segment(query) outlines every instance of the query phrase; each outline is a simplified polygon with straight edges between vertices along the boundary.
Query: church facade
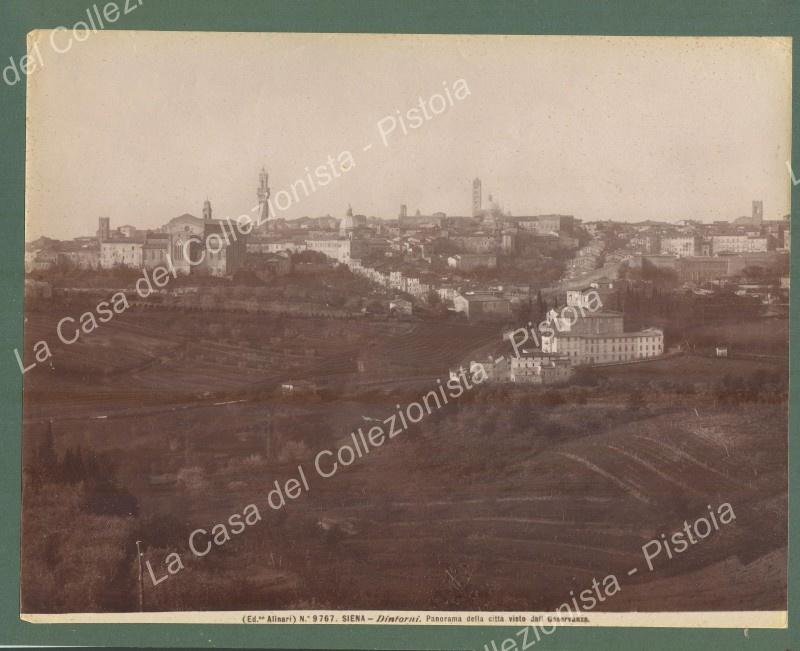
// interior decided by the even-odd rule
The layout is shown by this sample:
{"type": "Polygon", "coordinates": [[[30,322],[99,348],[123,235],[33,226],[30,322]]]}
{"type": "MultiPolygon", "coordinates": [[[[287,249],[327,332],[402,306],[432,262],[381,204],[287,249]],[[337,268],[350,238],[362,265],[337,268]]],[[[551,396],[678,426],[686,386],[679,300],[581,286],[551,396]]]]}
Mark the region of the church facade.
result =
{"type": "Polygon", "coordinates": [[[137,268],[153,268],[167,263],[168,258],[178,274],[206,274],[219,277],[229,277],[244,266],[246,253],[246,236],[229,221],[213,219],[211,201],[205,200],[203,207],[203,218],[199,218],[187,213],[174,218],[155,231],[125,233],[110,230],[109,218],[101,217],[98,238],[100,242],[100,267],[108,269],[116,267],[137,268]]]}

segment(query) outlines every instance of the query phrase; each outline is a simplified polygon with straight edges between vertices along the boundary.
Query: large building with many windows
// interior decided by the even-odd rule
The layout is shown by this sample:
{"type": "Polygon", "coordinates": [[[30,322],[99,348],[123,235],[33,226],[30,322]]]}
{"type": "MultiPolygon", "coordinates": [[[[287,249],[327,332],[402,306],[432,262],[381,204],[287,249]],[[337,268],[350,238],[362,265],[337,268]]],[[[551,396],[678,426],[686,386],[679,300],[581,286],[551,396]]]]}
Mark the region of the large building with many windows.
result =
{"type": "Polygon", "coordinates": [[[110,238],[100,242],[100,259],[99,263],[101,268],[108,269],[118,267],[122,267],[138,269],[142,267],[143,256],[142,258],[143,242],[141,239],[137,240],[124,238],[110,238]]]}
{"type": "Polygon", "coordinates": [[[565,355],[572,365],[593,364],[633,361],[662,355],[664,351],[663,331],[656,328],[649,328],[641,331],[625,332],[623,326],[623,314],[614,312],[599,312],[579,316],[573,323],[566,319],[555,320],[553,332],[542,336],[542,352],[554,354],[559,353],[565,355]]]}
{"type": "Polygon", "coordinates": [[[716,235],[711,237],[712,251],[713,255],[717,255],[721,253],[744,253],[765,252],[771,249],[771,242],[767,236],[737,235],[716,235]]]}
{"type": "Polygon", "coordinates": [[[334,237],[330,238],[311,238],[306,240],[306,249],[312,251],[317,251],[338,262],[345,264],[349,264],[351,259],[351,239],[343,237],[334,237]]]}
{"type": "Polygon", "coordinates": [[[660,253],[669,255],[686,256],[695,256],[698,248],[698,242],[696,236],[677,236],[675,237],[663,237],[660,241],[660,253]]]}
{"type": "Polygon", "coordinates": [[[505,220],[508,225],[516,225],[520,230],[529,232],[540,235],[552,233],[571,232],[573,229],[575,221],[573,216],[569,215],[562,215],[551,214],[547,215],[510,217],[505,217],[505,220]]]}

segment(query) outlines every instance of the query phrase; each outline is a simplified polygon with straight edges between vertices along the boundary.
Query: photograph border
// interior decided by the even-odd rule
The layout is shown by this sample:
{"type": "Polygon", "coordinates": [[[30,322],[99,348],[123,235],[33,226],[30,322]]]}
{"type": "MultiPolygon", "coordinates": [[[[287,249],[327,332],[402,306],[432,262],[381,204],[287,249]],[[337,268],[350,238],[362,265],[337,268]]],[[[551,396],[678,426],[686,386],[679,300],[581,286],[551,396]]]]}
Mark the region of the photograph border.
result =
{"type": "MultiPolygon", "coordinates": [[[[2,132],[0,192],[4,215],[0,245],[0,289],[5,303],[2,312],[3,362],[0,366],[0,422],[4,452],[0,457],[0,497],[4,519],[0,532],[0,644],[11,645],[285,648],[483,649],[484,644],[515,636],[520,626],[299,625],[143,624],[34,624],[20,620],[20,554],[22,379],[13,351],[23,348],[23,286],[26,83],[24,78],[13,86],[2,82],[4,124],[2,132]]],[[[453,34],[718,36],[800,36],[800,5],[778,0],[660,0],[550,0],[544,1],[354,0],[117,0],[117,4],[139,3],[135,11],[108,29],[174,31],[453,34]]],[[[797,586],[800,574],[794,543],[800,534],[800,511],[792,493],[800,489],[800,472],[790,461],[798,457],[797,388],[798,356],[796,352],[798,307],[794,289],[790,303],[790,343],[788,629],[587,628],[567,626],[536,644],[536,649],[738,649],[787,649],[799,646],[797,586]]],[[[0,7],[0,68],[26,55],[26,35],[33,30],[73,25],[95,4],[102,6],[109,0],[6,0],[0,7]]],[[[797,82],[792,87],[792,151],[800,151],[800,133],[795,125],[800,93],[797,82]]],[[[787,167],[786,182],[791,185],[793,206],[800,190],[787,167]]],[[[798,52],[792,48],[792,77],[799,72],[798,52]]],[[[800,170],[800,156],[793,154],[792,169],[800,170]]],[[[792,265],[793,284],[800,282],[796,265],[792,265]]],[[[796,250],[800,234],[792,233],[792,250],[796,250]]]]}

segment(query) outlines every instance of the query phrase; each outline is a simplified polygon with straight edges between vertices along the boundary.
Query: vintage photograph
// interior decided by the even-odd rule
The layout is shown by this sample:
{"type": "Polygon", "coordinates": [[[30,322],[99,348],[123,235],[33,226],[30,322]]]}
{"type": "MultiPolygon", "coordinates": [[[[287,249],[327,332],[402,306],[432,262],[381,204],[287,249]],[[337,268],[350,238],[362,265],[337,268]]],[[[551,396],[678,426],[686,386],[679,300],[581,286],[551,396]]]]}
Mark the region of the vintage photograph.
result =
{"type": "MultiPolygon", "coordinates": [[[[28,37],[27,92],[24,346],[12,352],[23,381],[21,617],[29,621],[217,621],[234,623],[519,624],[537,640],[563,624],[785,627],[787,603],[787,539],[790,192],[799,172],[791,168],[791,39],[772,37],[632,37],[158,32],[105,29],[100,13],[78,26],[32,32],[28,37]]],[[[499,639],[485,641],[488,651],[508,648],[499,639]]]]}

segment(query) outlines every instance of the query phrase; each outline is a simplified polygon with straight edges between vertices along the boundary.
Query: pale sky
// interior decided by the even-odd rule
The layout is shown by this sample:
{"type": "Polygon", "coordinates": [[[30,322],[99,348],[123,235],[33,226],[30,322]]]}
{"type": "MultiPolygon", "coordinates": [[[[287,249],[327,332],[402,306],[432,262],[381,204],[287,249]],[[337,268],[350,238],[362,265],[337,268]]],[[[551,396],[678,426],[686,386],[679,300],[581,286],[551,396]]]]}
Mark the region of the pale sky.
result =
{"type": "MultiPolygon", "coordinates": [[[[775,219],[789,212],[790,199],[791,39],[774,38],[539,37],[272,34],[105,31],[94,33],[62,55],[53,51],[48,30],[37,33],[43,67],[29,75],[28,95],[27,239],[95,234],[98,216],[110,216],[112,228],[125,224],[152,229],[185,212],[200,216],[204,199],[211,199],[215,217],[238,216],[255,206],[259,168],[269,171],[272,195],[344,151],[350,151],[356,166],[280,213],[287,218],[328,214],[341,218],[350,203],[356,213],[396,218],[401,202],[424,213],[470,214],[472,179],[477,176],[511,214],[565,213],[588,221],[602,219],[634,220],[729,219],[749,213],[752,199],[764,200],[764,218],[775,219]],[[471,94],[403,135],[399,124],[383,146],[377,124],[388,115],[403,114],[463,78],[471,94]]],[[[61,32],[56,44],[63,49],[68,36],[61,32]]]]}

